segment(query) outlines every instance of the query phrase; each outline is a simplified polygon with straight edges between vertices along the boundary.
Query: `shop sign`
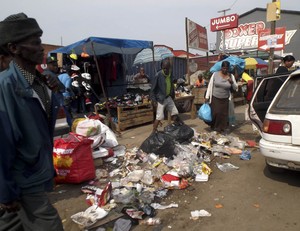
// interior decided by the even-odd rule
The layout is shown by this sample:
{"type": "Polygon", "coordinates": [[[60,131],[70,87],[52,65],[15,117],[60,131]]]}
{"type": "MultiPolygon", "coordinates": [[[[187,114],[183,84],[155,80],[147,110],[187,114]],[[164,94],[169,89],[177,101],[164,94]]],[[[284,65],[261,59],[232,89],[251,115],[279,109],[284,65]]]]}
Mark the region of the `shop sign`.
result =
{"type": "Polygon", "coordinates": [[[220,17],[211,19],[210,22],[211,31],[213,32],[237,27],[238,25],[238,15],[236,14],[230,14],[232,15],[227,15],[220,17]]]}
{"type": "MultiPolygon", "coordinates": [[[[258,22],[252,22],[241,24],[238,25],[238,27],[230,29],[225,30],[225,37],[226,51],[236,51],[256,49],[258,48],[258,35],[259,31],[262,31],[266,29],[266,27],[265,22],[261,21],[256,21],[258,22]]],[[[285,45],[289,44],[291,39],[296,32],[298,30],[288,30],[285,34],[285,45]]],[[[218,50],[223,50],[224,35],[224,31],[221,31],[221,39],[218,50]]],[[[262,46],[266,44],[265,42],[262,46]]]]}
{"type": "Polygon", "coordinates": [[[258,33],[258,50],[268,51],[271,48],[275,48],[273,49],[277,51],[280,50],[284,50],[285,40],[286,29],[283,27],[279,27],[275,29],[275,34],[271,34],[271,30],[269,29],[260,30],[258,33]]]}

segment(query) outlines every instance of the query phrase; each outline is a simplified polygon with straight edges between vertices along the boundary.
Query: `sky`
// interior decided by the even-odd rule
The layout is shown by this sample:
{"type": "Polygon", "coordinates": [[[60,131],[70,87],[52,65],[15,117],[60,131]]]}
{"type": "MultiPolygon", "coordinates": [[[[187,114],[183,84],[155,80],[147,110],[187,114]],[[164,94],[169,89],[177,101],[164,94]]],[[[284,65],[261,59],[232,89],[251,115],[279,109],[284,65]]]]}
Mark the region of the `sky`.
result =
{"type": "MultiPolygon", "coordinates": [[[[35,18],[44,32],[42,39],[42,43],[57,45],[68,45],[91,36],[111,38],[130,39],[145,40],[152,41],[156,44],[161,44],[169,46],[176,50],[186,50],[185,21],[186,17],[191,20],[200,25],[207,28],[209,49],[215,43],[216,39],[216,32],[210,32],[210,19],[220,17],[224,15],[224,10],[230,9],[225,14],[242,14],[257,7],[266,8],[267,4],[272,2],[272,0],[50,0],[12,0],[6,1],[2,0],[0,10],[0,21],[12,14],[23,12],[30,17],[35,18]]],[[[300,11],[299,0],[281,0],[281,9],[300,11]]]]}

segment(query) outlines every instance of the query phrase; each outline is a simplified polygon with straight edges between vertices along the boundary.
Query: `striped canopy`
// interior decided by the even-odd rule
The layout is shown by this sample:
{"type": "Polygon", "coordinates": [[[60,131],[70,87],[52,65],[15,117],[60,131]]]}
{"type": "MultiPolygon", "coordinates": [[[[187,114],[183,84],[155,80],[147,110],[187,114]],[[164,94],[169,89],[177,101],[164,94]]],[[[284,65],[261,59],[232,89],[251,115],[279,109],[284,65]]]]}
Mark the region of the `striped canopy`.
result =
{"type": "Polygon", "coordinates": [[[265,61],[259,58],[245,58],[245,69],[257,69],[264,68],[268,67],[268,63],[265,61]]]}
{"type": "Polygon", "coordinates": [[[154,46],[154,61],[153,58],[153,53],[152,49],[148,48],[144,49],[136,55],[133,65],[136,65],[150,62],[155,61],[160,61],[166,58],[173,57],[174,57],[174,55],[171,50],[164,46],[154,46]]]}

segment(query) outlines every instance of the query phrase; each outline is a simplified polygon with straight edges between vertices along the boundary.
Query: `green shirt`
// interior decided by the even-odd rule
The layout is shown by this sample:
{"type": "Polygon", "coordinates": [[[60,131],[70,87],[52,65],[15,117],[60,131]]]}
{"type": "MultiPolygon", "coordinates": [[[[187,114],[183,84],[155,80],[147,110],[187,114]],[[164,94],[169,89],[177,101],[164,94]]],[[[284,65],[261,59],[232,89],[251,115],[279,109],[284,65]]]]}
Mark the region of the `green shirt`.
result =
{"type": "Polygon", "coordinates": [[[167,75],[166,76],[164,72],[162,72],[165,77],[166,87],[166,94],[168,97],[171,93],[171,74],[170,73],[167,75]]]}

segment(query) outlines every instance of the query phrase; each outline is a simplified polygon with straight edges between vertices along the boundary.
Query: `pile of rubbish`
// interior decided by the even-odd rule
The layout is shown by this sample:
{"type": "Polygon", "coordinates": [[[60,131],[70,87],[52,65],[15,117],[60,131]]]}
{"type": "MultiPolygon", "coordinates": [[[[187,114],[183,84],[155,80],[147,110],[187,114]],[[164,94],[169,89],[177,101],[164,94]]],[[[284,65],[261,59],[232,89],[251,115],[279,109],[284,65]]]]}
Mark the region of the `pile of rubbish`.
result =
{"type": "MultiPolygon", "coordinates": [[[[179,123],[165,128],[165,131],[151,134],[143,143],[140,147],[136,147],[129,149],[122,145],[117,144],[112,147],[110,154],[102,157],[94,157],[103,159],[102,167],[95,170],[95,177],[81,188],[82,193],[86,193],[86,203],[90,206],[87,210],[74,214],[71,219],[85,229],[91,227],[97,222],[109,215],[110,211],[116,211],[123,214],[121,221],[115,222],[123,222],[130,226],[140,224],[156,225],[162,222],[156,215],[156,209],[178,208],[178,204],[162,205],[159,203],[163,198],[167,196],[170,190],[183,190],[187,188],[194,182],[207,182],[212,172],[212,164],[214,163],[219,170],[223,172],[233,171],[240,168],[230,163],[222,163],[232,155],[239,155],[241,160],[251,160],[251,152],[245,149],[247,143],[236,137],[230,136],[223,136],[214,132],[210,133],[198,133],[183,123],[179,123]],[[185,132],[186,140],[177,135],[185,132]],[[166,139],[171,140],[165,148],[166,139]],[[130,225],[126,223],[126,219],[130,221],[130,225]]],[[[192,219],[196,219],[200,216],[210,216],[211,214],[204,210],[198,210],[191,213],[192,219]]]]}

